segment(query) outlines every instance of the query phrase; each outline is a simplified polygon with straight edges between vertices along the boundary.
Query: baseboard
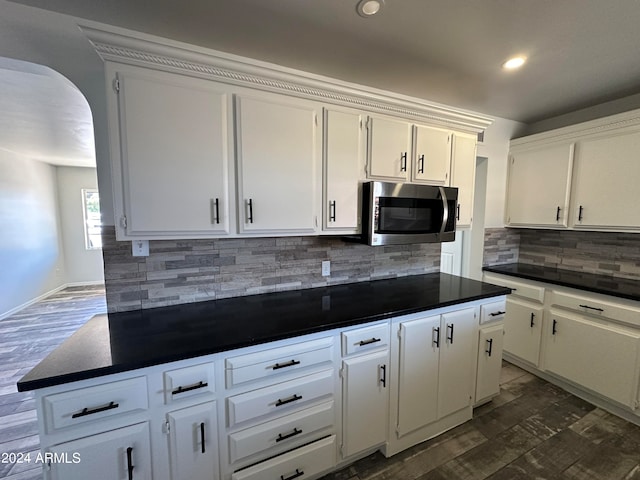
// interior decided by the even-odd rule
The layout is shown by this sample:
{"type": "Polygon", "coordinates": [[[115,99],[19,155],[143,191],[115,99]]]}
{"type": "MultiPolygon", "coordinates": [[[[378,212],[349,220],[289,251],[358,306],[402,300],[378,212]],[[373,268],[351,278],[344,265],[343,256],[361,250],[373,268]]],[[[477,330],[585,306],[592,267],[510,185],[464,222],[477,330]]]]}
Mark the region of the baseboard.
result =
{"type": "Polygon", "coordinates": [[[58,292],[67,287],[66,283],[47,292],[16,307],[15,307],[8,311],[0,314],[0,320],[8,317],[22,310],[27,307],[44,299],[58,292]]]}
{"type": "Polygon", "coordinates": [[[98,285],[104,284],[104,281],[89,281],[85,282],[78,282],[66,283],[47,292],[16,307],[15,307],[8,311],[0,314],[0,321],[40,301],[45,299],[50,296],[66,288],[71,287],[98,285]]]}

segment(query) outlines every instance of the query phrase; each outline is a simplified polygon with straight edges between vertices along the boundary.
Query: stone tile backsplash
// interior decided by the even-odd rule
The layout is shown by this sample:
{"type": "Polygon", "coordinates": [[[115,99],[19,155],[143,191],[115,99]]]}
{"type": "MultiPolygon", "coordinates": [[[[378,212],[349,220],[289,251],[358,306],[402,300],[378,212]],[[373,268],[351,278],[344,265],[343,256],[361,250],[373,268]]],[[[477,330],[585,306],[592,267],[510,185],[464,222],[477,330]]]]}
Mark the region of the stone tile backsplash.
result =
{"type": "Polygon", "coordinates": [[[316,287],[435,272],[440,270],[440,244],[423,244],[377,247],[345,242],[335,237],[296,237],[187,240],[151,240],[149,257],[132,257],[131,242],[116,242],[114,227],[103,227],[103,251],[108,312],[134,310],[231,297],[316,287]],[[321,277],[321,260],[331,260],[331,276],[321,277]]]}
{"type": "Polygon", "coordinates": [[[496,265],[517,262],[625,278],[640,279],[640,234],[624,233],[544,230],[495,228],[485,230],[485,249],[483,265],[496,265]]]}

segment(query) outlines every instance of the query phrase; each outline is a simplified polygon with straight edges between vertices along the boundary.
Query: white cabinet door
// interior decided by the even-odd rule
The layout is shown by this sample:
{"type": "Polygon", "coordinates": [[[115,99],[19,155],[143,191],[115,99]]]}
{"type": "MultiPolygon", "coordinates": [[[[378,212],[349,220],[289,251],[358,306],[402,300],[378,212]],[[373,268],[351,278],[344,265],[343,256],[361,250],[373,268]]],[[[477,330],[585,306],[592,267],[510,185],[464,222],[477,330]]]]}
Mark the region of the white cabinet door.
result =
{"type": "Polygon", "coordinates": [[[476,158],[476,137],[462,134],[453,134],[453,141],[451,167],[451,187],[458,187],[458,202],[456,214],[457,226],[461,227],[470,226],[472,221],[476,158]]]}
{"type": "Polygon", "coordinates": [[[119,83],[117,112],[109,112],[113,137],[119,135],[112,143],[113,166],[116,185],[117,204],[123,201],[123,217],[116,219],[118,233],[124,238],[185,235],[190,236],[229,234],[230,220],[228,165],[230,157],[228,142],[229,97],[222,87],[208,81],[129,66],[118,66],[115,74],[119,83]]]}
{"type": "Polygon", "coordinates": [[[500,394],[500,374],[502,365],[503,333],[504,331],[502,322],[494,325],[488,326],[480,329],[479,337],[475,400],[476,403],[500,394]]]}
{"type": "Polygon", "coordinates": [[[467,308],[442,315],[440,351],[440,363],[438,387],[438,419],[469,406],[472,401],[473,376],[475,372],[474,363],[476,353],[478,328],[474,308],[467,308]]]}
{"type": "Polygon", "coordinates": [[[572,204],[572,223],[575,228],[634,229],[640,229],[640,209],[636,208],[638,197],[638,178],[640,178],[640,132],[637,131],[580,141],[576,147],[576,155],[572,204]]]}
{"type": "Polygon", "coordinates": [[[343,361],[343,451],[343,456],[347,457],[385,442],[387,435],[388,401],[387,379],[388,375],[388,350],[367,354],[349,359],[343,361]]]}
{"type": "Polygon", "coordinates": [[[635,408],[638,394],[638,376],[640,368],[638,361],[640,350],[640,332],[628,330],[591,321],[583,317],[560,314],[551,310],[548,341],[546,345],[544,363],[547,370],[628,407],[635,408]]]}
{"type": "Polygon", "coordinates": [[[369,145],[368,176],[375,179],[394,181],[407,181],[410,177],[409,170],[411,166],[409,157],[411,146],[412,125],[408,122],[380,117],[370,117],[368,124],[368,141],[369,145]]]}
{"type": "Polygon", "coordinates": [[[169,452],[171,468],[171,479],[176,480],[214,479],[218,478],[218,457],[216,411],[215,401],[202,404],[167,413],[169,424],[169,452]]]}
{"type": "Polygon", "coordinates": [[[237,148],[239,224],[241,232],[254,233],[315,233],[317,226],[319,201],[321,190],[321,171],[318,135],[318,108],[313,104],[277,96],[260,97],[238,96],[236,100],[237,148]]]}
{"type": "Polygon", "coordinates": [[[537,307],[511,299],[508,299],[506,303],[506,312],[504,322],[505,335],[504,338],[504,351],[530,363],[537,366],[539,361],[540,345],[542,332],[543,312],[543,307],[537,307]]]}
{"type": "Polygon", "coordinates": [[[346,230],[355,232],[359,225],[359,206],[361,202],[359,192],[359,185],[364,176],[364,144],[362,132],[362,115],[350,112],[324,109],[324,175],[323,230],[346,230]]]}
{"type": "Polygon", "coordinates": [[[398,411],[398,419],[397,432],[401,436],[437,420],[438,385],[440,346],[444,338],[441,328],[441,319],[438,315],[404,322],[399,325],[400,332],[398,411]]]}
{"type": "Polygon", "coordinates": [[[53,446],[47,450],[60,458],[68,458],[66,462],[51,462],[50,467],[50,479],[55,480],[84,480],[94,478],[121,480],[133,479],[138,480],[151,480],[152,476],[149,436],[149,428],[147,423],[142,423],[87,437],[53,446]]]}
{"type": "Polygon", "coordinates": [[[414,145],[415,145],[413,157],[412,181],[418,183],[423,183],[435,185],[449,185],[449,176],[451,161],[451,133],[448,131],[419,125],[414,126],[414,145]]]}
{"type": "Polygon", "coordinates": [[[514,226],[568,227],[568,219],[569,197],[573,160],[574,144],[566,144],[527,151],[512,153],[509,166],[508,191],[506,210],[507,224],[514,226]]]}

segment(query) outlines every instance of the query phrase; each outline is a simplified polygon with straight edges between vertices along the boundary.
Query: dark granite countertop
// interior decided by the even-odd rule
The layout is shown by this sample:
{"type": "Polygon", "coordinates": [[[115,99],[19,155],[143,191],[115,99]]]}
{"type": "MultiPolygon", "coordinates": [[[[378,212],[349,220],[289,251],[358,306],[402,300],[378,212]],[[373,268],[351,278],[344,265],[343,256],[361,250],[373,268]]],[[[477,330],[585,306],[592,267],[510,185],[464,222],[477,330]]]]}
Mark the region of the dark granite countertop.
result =
{"type": "Polygon", "coordinates": [[[549,283],[611,296],[633,300],[640,301],[640,281],[568,270],[519,263],[484,267],[483,270],[515,277],[549,283]]]}
{"type": "Polygon", "coordinates": [[[322,331],[349,326],[510,293],[510,289],[451,275],[436,273],[310,289],[241,297],[105,315],[96,315],[18,382],[18,391],[26,391],[116,373],[322,331]]]}

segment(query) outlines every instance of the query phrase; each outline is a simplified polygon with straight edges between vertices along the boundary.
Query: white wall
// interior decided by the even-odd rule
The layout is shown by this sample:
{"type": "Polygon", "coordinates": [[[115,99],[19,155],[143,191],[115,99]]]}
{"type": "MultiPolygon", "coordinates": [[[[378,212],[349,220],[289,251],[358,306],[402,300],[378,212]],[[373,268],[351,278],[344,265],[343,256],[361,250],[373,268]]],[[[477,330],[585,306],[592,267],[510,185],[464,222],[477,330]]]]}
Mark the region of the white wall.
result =
{"type": "Polygon", "coordinates": [[[510,120],[495,117],[494,123],[485,131],[484,142],[478,145],[477,156],[488,158],[487,186],[484,228],[504,227],[504,213],[506,193],[506,185],[509,145],[509,140],[518,136],[525,128],[524,124],[510,120]]]}
{"type": "Polygon", "coordinates": [[[104,282],[104,276],[102,250],[86,250],[85,245],[85,234],[83,222],[83,207],[81,189],[97,189],[96,169],[79,167],[57,167],[58,192],[60,211],[60,221],[64,246],[66,280],[67,284],[90,283],[97,283],[104,282]]]}
{"type": "Polygon", "coordinates": [[[63,285],[65,281],[64,253],[58,216],[58,207],[56,169],[50,165],[28,159],[6,151],[0,147],[0,318],[23,305],[63,285]]]}

